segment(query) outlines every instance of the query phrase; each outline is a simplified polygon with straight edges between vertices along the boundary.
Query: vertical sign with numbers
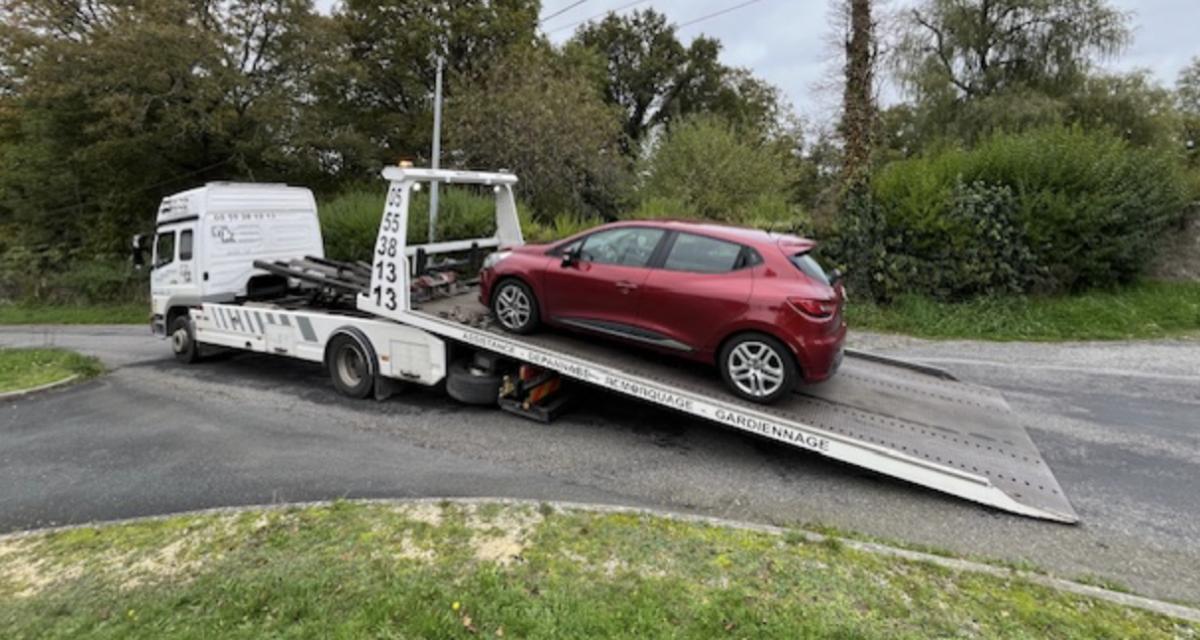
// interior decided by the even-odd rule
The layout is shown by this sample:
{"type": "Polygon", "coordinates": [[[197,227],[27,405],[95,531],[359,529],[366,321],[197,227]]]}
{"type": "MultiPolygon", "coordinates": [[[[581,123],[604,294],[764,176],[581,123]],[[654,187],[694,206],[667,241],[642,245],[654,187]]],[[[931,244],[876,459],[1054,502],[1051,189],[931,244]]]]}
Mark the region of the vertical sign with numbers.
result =
{"type": "Polygon", "coordinates": [[[409,306],[408,265],[405,253],[408,211],[411,183],[391,182],[385,208],[372,258],[372,269],[371,286],[367,293],[360,295],[358,308],[386,317],[394,317],[400,312],[407,311],[409,306]]]}

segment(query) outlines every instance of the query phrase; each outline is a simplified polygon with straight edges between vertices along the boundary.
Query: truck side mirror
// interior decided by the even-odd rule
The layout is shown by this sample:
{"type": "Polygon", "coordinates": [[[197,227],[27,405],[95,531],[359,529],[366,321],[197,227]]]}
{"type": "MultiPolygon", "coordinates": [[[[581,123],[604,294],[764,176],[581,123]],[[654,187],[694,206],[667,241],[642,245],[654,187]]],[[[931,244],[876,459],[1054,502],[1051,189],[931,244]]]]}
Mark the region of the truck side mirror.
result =
{"type": "Polygon", "coordinates": [[[131,243],[131,259],[133,266],[136,270],[140,270],[145,266],[146,234],[138,234],[133,236],[131,243]]]}

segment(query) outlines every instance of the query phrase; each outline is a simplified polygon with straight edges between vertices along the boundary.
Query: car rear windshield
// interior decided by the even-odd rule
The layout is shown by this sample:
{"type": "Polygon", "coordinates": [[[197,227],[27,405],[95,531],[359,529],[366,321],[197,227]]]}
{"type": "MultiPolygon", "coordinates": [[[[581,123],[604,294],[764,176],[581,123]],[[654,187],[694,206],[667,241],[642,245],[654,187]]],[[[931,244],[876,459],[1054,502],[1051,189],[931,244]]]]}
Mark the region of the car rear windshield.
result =
{"type": "Polygon", "coordinates": [[[790,257],[791,262],[803,273],[814,280],[826,285],[830,285],[830,280],[828,275],[818,262],[812,256],[807,253],[800,253],[790,257]]]}

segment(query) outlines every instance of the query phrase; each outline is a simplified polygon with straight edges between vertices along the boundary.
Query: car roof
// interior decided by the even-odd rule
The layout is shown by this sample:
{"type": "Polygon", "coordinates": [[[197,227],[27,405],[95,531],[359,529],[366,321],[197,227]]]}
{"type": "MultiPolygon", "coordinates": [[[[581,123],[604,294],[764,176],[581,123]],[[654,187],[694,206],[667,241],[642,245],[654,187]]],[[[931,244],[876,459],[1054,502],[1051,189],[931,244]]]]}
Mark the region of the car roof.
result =
{"type": "Polygon", "coordinates": [[[605,225],[601,228],[629,226],[644,226],[695,233],[742,244],[757,246],[779,245],[788,250],[800,252],[810,249],[815,245],[814,241],[794,235],[777,233],[754,228],[723,224],[707,221],[680,219],[644,219],[615,222],[605,225]]]}

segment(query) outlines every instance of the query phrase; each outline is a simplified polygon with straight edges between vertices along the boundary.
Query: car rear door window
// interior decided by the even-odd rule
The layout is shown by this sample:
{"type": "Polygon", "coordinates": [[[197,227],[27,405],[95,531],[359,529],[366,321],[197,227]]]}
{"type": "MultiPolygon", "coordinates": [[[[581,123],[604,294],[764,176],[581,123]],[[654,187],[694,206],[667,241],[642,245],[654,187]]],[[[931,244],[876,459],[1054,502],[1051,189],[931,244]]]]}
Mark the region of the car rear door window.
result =
{"type": "Polygon", "coordinates": [[[818,282],[826,285],[830,285],[831,281],[828,275],[819,263],[812,256],[807,253],[801,253],[790,257],[791,262],[801,271],[810,278],[818,282]]]}
{"type": "Polygon", "coordinates": [[[599,264],[609,264],[638,267],[647,266],[656,248],[664,234],[664,230],[647,227],[622,227],[596,232],[584,239],[580,254],[580,259],[599,264]]]}
{"type": "Polygon", "coordinates": [[[742,267],[745,263],[743,247],[738,244],[689,233],[680,233],[676,238],[663,266],[669,270],[705,273],[725,273],[742,267]]]}

